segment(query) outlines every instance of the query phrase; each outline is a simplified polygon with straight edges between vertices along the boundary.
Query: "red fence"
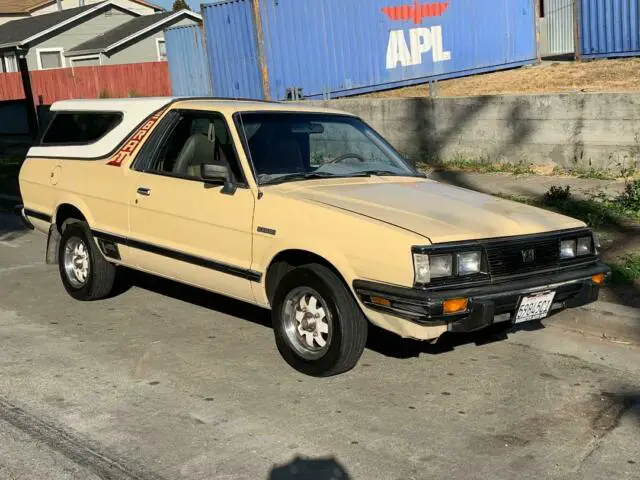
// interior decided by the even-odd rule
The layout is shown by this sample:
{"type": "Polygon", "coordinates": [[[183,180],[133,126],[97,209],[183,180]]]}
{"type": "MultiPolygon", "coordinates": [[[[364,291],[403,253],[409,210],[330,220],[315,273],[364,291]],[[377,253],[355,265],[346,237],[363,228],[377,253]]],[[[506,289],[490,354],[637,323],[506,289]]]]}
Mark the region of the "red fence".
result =
{"type": "MultiPolygon", "coordinates": [[[[167,62],[151,62],[145,63],[91,67],[82,67],[35,71],[30,73],[34,99],[37,103],[40,95],[46,105],[59,100],[77,98],[98,98],[102,96],[116,98],[135,96],[167,96],[171,94],[171,87],[167,62]]],[[[0,74],[0,101],[23,99],[24,95],[20,73],[0,74]]]]}

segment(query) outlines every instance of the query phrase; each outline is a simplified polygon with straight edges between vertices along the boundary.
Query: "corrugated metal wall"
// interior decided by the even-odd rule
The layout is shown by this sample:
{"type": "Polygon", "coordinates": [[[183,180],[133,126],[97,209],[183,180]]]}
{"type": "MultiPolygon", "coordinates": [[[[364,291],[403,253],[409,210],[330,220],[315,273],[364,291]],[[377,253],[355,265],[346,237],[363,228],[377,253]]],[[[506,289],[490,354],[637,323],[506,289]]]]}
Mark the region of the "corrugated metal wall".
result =
{"type": "Polygon", "coordinates": [[[347,95],[423,82],[430,78],[447,78],[535,62],[538,56],[535,35],[535,9],[533,0],[452,0],[439,2],[384,0],[267,0],[260,3],[271,94],[274,99],[284,99],[288,88],[301,87],[305,96],[314,97],[347,95]]]}
{"type": "Polygon", "coordinates": [[[212,88],[209,73],[209,67],[206,57],[203,33],[198,25],[169,28],[165,32],[167,56],[173,96],[212,96],[212,88]]]}
{"type": "Polygon", "coordinates": [[[541,56],[547,56],[574,53],[575,49],[574,14],[574,0],[544,0],[543,16],[540,23],[541,36],[540,43],[540,50],[541,56]]]}
{"type": "Polygon", "coordinates": [[[262,84],[259,72],[259,65],[256,44],[257,40],[251,5],[251,1],[239,0],[230,0],[208,5],[203,5],[202,10],[206,34],[207,50],[215,96],[235,98],[241,97],[258,99],[263,98],[262,84]]]}
{"type": "Polygon", "coordinates": [[[640,55],[640,0],[580,0],[580,17],[581,55],[585,58],[627,56],[633,56],[640,55]]]}
{"type": "Polygon", "coordinates": [[[535,0],[379,0],[258,0],[259,14],[252,10],[252,0],[230,0],[202,7],[215,94],[221,96],[263,98],[263,89],[268,89],[272,99],[286,99],[288,89],[301,89],[306,98],[337,97],[425,82],[430,79],[443,79],[533,63],[537,60],[535,0]]]}

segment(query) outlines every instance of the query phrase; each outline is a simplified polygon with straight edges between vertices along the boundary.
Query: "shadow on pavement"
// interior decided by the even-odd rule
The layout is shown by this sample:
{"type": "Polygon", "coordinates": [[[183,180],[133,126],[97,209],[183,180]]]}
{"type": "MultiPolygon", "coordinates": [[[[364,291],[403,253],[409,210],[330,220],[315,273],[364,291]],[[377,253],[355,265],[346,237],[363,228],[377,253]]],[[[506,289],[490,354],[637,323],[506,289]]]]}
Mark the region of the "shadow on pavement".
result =
{"type": "Polygon", "coordinates": [[[162,295],[228,315],[244,319],[256,324],[271,328],[271,318],[268,310],[237,300],[194,287],[148,274],[132,270],[121,268],[116,279],[116,285],[111,296],[116,296],[124,293],[133,286],[162,295]]]}
{"type": "Polygon", "coordinates": [[[347,480],[351,478],[345,468],[334,458],[329,458],[307,459],[298,457],[286,464],[274,467],[268,476],[268,480],[347,480]]]}
{"type": "Polygon", "coordinates": [[[601,392],[599,396],[602,407],[592,422],[592,427],[598,436],[603,436],[619,426],[621,419],[625,414],[630,413],[634,416],[636,421],[640,424],[640,391],[632,389],[621,389],[621,391],[616,393],[610,392],[601,392]]]}
{"type": "Polygon", "coordinates": [[[470,344],[481,346],[505,340],[512,334],[522,331],[533,331],[546,328],[539,322],[530,322],[514,326],[498,324],[479,331],[468,333],[445,333],[434,343],[410,339],[405,339],[370,324],[367,348],[386,356],[399,359],[418,358],[421,354],[432,355],[438,355],[453,351],[457,347],[470,344]]]}
{"type": "MultiPolygon", "coordinates": [[[[264,327],[271,328],[272,324],[270,311],[247,303],[176,282],[137,271],[121,268],[116,279],[116,284],[112,296],[123,294],[131,288],[135,287],[214,311],[246,320],[264,327]]],[[[367,348],[383,355],[400,359],[417,357],[421,354],[437,355],[454,350],[458,346],[473,343],[477,345],[484,345],[506,339],[508,334],[523,330],[537,330],[545,327],[540,323],[533,322],[512,327],[505,332],[505,328],[501,325],[476,332],[465,334],[446,334],[436,343],[432,343],[403,338],[370,324],[367,348]]]]}
{"type": "Polygon", "coordinates": [[[20,218],[9,209],[6,209],[0,204],[0,241],[9,241],[14,240],[30,232],[30,231],[24,224],[20,218]]]}

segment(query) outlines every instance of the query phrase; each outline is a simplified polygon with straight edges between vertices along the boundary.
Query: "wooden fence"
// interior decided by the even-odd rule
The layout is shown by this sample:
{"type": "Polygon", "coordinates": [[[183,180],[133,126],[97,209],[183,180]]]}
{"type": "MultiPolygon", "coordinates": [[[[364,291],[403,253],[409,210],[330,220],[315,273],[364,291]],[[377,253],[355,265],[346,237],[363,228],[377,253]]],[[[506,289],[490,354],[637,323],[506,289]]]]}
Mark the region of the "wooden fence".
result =
{"type": "MultiPolygon", "coordinates": [[[[78,67],[37,71],[30,72],[34,100],[37,104],[41,95],[43,103],[50,104],[59,100],[81,98],[98,98],[102,97],[117,98],[136,96],[166,96],[171,95],[171,86],[167,62],[150,62],[145,63],[89,67],[78,67]]],[[[25,99],[20,73],[2,73],[0,77],[0,101],[25,99]]]]}

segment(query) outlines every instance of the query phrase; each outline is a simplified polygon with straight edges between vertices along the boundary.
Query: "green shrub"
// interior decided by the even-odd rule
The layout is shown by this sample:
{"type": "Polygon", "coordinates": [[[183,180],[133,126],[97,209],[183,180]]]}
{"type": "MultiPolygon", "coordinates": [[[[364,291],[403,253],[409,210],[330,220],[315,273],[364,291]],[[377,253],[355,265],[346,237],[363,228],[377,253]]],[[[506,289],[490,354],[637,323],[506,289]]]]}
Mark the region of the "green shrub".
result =
{"type": "Polygon", "coordinates": [[[636,212],[640,212],[640,180],[635,180],[626,183],[625,189],[621,195],[616,199],[616,203],[618,203],[621,208],[628,211],[636,212]]]}
{"type": "Polygon", "coordinates": [[[612,282],[620,284],[631,284],[636,280],[640,279],[640,253],[631,252],[621,256],[616,261],[609,263],[612,271],[612,282]]]}
{"type": "Polygon", "coordinates": [[[545,193],[543,199],[544,203],[551,204],[559,202],[568,201],[571,197],[570,186],[564,186],[566,187],[553,186],[545,193]]]}

